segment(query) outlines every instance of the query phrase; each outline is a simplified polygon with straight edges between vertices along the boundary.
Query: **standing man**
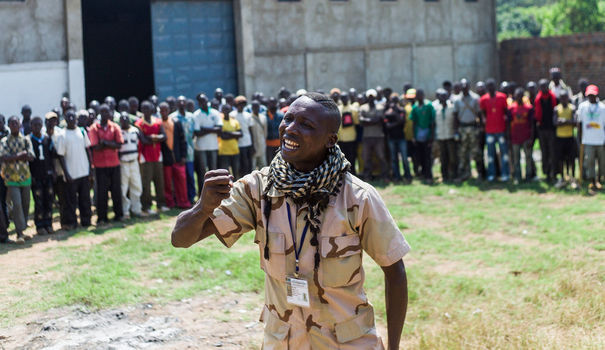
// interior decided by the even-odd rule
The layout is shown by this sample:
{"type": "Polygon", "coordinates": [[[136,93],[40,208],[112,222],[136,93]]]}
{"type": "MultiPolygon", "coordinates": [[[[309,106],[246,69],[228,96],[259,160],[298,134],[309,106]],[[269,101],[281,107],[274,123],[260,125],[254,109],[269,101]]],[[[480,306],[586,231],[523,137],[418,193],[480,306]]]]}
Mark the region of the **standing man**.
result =
{"type": "Polygon", "coordinates": [[[235,97],[234,101],[236,109],[230,113],[231,118],[235,118],[239,122],[242,134],[242,137],[238,139],[240,166],[239,173],[236,177],[240,178],[252,171],[252,161],[255,151],[253,143],[252,122],[250,113],[245,112],[244,109],[247,104],[247,99],[242,95],[235,97]]]}
{"type": "Polygon", "coordinates": [[[465,78],[460,81],[462,90],[461,97],[454,102],[454,110],[456,134],[460,135],[460,140],[458,156],[459,165],[457,182],[462,182],[472,177],[470,162],[471,160],[475,161],[477,172],[481,175],[484,171],[483,153],[479,149],[479,124],[480,119],[479,96],[470,90],[470,83],[465,78]]]}
{"type": "Polygon", "coordinates": [[[251,123],[253,139],[253,143],[255,152],[252,161],[252,169],[261,169],[267,165],[266,154],[267,123],[267,118],[265,114],[261,112],[261,106],[259,100],[253,100],[251,106],[251,123]]]}
{"type": "Polygon", "coordinates": [[[123,111],[120,119],[121,133],[124,142],[119,150],[122,199],[124,218],[130,218],[130,213],[138,217],[148,215],[142,212],[140,199],[142,191],[141,175],[138,161],[140,138],[141,140],[140,130],[130,124],[130,114],[123,111]]]}
{"type": "MultiPolygon", "coordinates": [[[[455,130],[454,103],[450,94],[450,98],[447,97],[447,93],[443,88],[436,91],[437,100],[432,103],[436,114],[436,137],[439,148],[439,153],[441,166],[442,182],[448,182],[453,181],[456,177],[457,166],[456,147],[456,143],[454,138],[455,130]]],[[[455,99],[461,99],[459,97],[455,99]]]]}
{"type": "Polygon", "coordinates": [[[384,270],[388,341],[388,349],[398,349],[407,308],[407,282],[402,257],[409,251],[409,247],[376,190],[349,173],[349,163],[336,145],[340,119],[336,104],[324,95],[309,92],[297,99],[290,107],[280,127],[281,148],[269,168],[257,171],[232,184],[228,171],[218,170],[207,174],[201,200],[191,209],[180,214],[172,235],[172,244],[177,247],[189,247],[198,241],[214,235],[229,248],[246,232],[255,230],[261,254],[260,263],[265,273],[266,299],[261,319],[265,324],[263,348],[318,349],[383,349],[383,343],[376,333],[373,309],[363,290],[364,276],[361,251],[366,252],[384,270]],[[315,125],[312,129],[306,127],[307,122],[315,125]]]}
{"type": "MultiPolygon", "coordinates": [[[[402,180],[402,178],[399,163],[399,155],[401,155],[403,165],[405,182],[409,184],[412,180],[409,164],[407,157],[407,143],[405,139],[404,131],[406,123],[411,124],[407,119],[406,112],[399,106],[399,95],[396,93],[392,93],[391,95],[385,111],[385,131],[387,135],[387,139],[391,160],[392,180],[398,182],[402,180]]],[[[343,117],[343,124],[344,122],[344,115],[343,117]]]]}
{"type": "Polygon", "coordinates": [[[512,151],[512,156],[514,183],[517,184],[522,180],[521,163],[521,150],[524,154],[526,164],[525,179],[529,180],[533,171],[532,150],[531,141],[533,130],[533,110],[531,104],[524,103],[524,92],[523,88],[516,88],[514,95],[514,101],[509,108],[510,112],[509,128],[512,151]]]}
{"type": "Polygon", "coordinates": [[[86,132],[76,126],[76,117],[74,111],[69,111],[66,116],[66,129],[61,134],[57,134],[58,128],[54,127],[54,131],[57,137],[53,137],[59,162],[65,179],[65,185],[63,197],[65,202],[65,225],[62,221],[62,227],[67,230],[74,229],[77,225],[76,207],[79,209],[80,219],[80,223],[82,227],[90,226],[92,213],[91,208],[90,187],[90,178],[92,173],[89,149],[90,145],[90,141],[86,132]]]}
{"type": "Polygon", "coordinates": [[[423,89],[417,89],[416,96],[417,101],[412,110],[410,119],[413,123],[414,131],[414,143],[418,159],[421,165],[421,171],[425,181],[429,184],[433,184],[432,166],[433,162],[432,155],[432,146],[435,135],[435,124],[436,112],[431,102],[425,99],[425,95],[423,89]]]}
{"type": "Polygon", "coordinates": [[[555,108],[555,115],[556,137],[555,141],[556,167],[557,165],[556,174],[560,176],[555,187],[560,188],[564,187],[569,182],[574,190],[578,187],[575,180],[575,161],[577,146],[574,135],[574,127],[577,123],[575,116],[575,106],[571,104],[570,97],[567,91],[562,91],[559,97],[560,103],[555,108]],[[567,173],[568,181],[566,178],[565,173],[567,173]]]}
{"type": "Polygon", "coordinates": [[[135,126],[139,128],[141,132],[141,144],[139,157],[142,187],[142,194],[141,199],[142,211],[150,216],[157,213],[152,210],[151,183],[153,182],[157,208],[161,211],[167,211],[166,203],[164,193],[164,181],[162,159],[161,145],[166,139],[161,120],[153,116],[156,109],[154,105],[148,101],[144,101],[141,106],[143,117],[136,122],[135,126]]]}
{"type": "Polygon", "coordinates": [[[565,83],[562,79],[562,74],[560,68],[556,67],[550,68],[550,74],[551,80],[549,84],[549,90],[553,92],[559,102],[560,96],[565,91],[570,97],[572,93],[571,90],[565,83]]]}
{"type": "Polygon", "coordinates": [[[108,195],[110,191],[113,204],[113,210],[115,215],[114,220],[121,221],[123,217],[120,166],[118,151],[121,147],[124,141],[119,126],[109,119],[113,118],[110,108],[107,104],[103,104],[100,108],[101,121],[91,126],[89,132],[90,143],[93,150],[93,162],[96,174],[97,183],[97,225],[103,225],[108,223],[108,195]]]}
{"type": "Polygon", "coordinates": [[[196,194],[194,174],[194,147],[193,143],[194,129],[194,123],[192,114],[186,110],[186,103],[187,99],[182,95],[177,98],[176,103],[177,110],[170,115],[170,118],[178,120],[182,125],[187,146],[186,160],[185,164],[187,189],[187,196],[190,203],[193,203],[196,194]]]}
{"type": "Polygon", "coordinates": [[[30,200],[31,172],[30,174],[29,162],[35,158],[30,140],[20,133],[20,122],[18,116],[11,116],[8,121],[10,131],[9,135],[0,140],[0,153],[1,169],[0,173],[7,187],[8,200],[12,202],[12,210],[11,214],[14,222],[17,235],[16,243],[21,244],[32,237],[23,233],[26,228],[29,210],[30,200]]]}
{"type": "Polygon", "coordinates": [[[191,204],[188,200],[187,195],[187,188],[185,166],[187,154],[187,145],[182,124],[178,120],[169,117],[169,104],[163,101],[159,106],[162,120],[162,127],[165,133],[165,140],[162,144],[162,153],[164,177],[164,196],[168,207],[172,209],[175,205],[182,209],[190,208],[191,204]]]}
{"type": "Polygon", "coordinates": [[[349,95],[345,93],[340,95],[340,99],[342,103],[339,107],[342,118],[342,122],[338,134],[338,144],[345,156],[351,165],[350,171],[354,176],[356,173],[357,143],[357,129],[359,125],[359,110],[349,102],[349,95]]]}
{"type": "Polygon", "coordinates": [[[589,182],[588,189],[589,194],[594,195],[596,189],[601,189],[601,185],[597,180],[596,166],[595,161],[597,161],[600,175],[605,175],[605,105],[598,101],[599,90],[596,85],[589,85],[586,89],[585,95],[587,96],[588,100],[580,104],[578,111],[579,136],[584,147],[584,167],[586,171],[586,177],[589,182]]]}
{"type": "Polygon", "coordinates": [[[507,125],[506,120],[509,115],[507,97],[504,93],[496,91],[496,85],[495,80],[489,79],[486,84],[488,93],[481,97],[480,102],[480,107],[482,111],[485,126],[486,142],[488,150],[488,168],[487,181],[492,182],[495,180],[496,172],[495,162],[498,155],[496,151],[496,143],[498,143],[502,167],[501,168],[502,174],[501,181],[505,182],[509,180],[509,162],[508,147],[506,138],[507,132],[507,125]]]}
{"type": "Polygon", "coordinates": [[[538,127],[538,134],[540,142],[540,147],[542,155],[542,166],[543,172],[546,177],[549,184],[555,179],[556,159],[554,152],[555,150],[555,136],[554,113],[554,109],[557,104],[557,100],[555,95],[548,87],[548,81],[545,79],[540,79],[539,84],[540,90],[537,95],[535,101],[535,116],[538,127]]]}
{"type": "Polygon", "coordinates": [[[34,159],[29,162],[32,179],[32,194],[34,201],[35,208],[34,213],[34,221],[38,235],[51,234],[55,232],[52,228],[52,204],[54,196],[53,189],[54,167],[52,155],[52,141],[48,135],[42,133],[43,122],[40,117],[34,117],[31,123],[31,132],[28,136],[32,145],[34,155],[34,159]]]}
{"type": "Polygon", "coordinates": [[[209,107],[207,96],[201,92],[197,97],[199,109],[193,113],[194,129],[195,140],[194,143],[194,165],[197,176],[198,196],[201,192],[205,174],[207,170],[215,170],[218,166],[218,135],[222,128],[222,119],[219,112],[216,109],[209,107]]]}
{"type": "Polygon", "coordinates": [[[273,158],[278,151],[280,146],[279,133],[279,126],[284,116],[277,108],[277,102],[274,97],[270,97],[267,101],[267,127],[266,150],[266,158],[267,164],[270,164],[273,158]]]}
{"type": "Polygon", "coordinates": [[[363,143],[362,155],[364,166],[362,178],[367,181],[371,179],[372,171],[377,168],[380,174],[381,180],[388,181],[388,168],[385,153],[384,130],[383,131],[384,115],[384,105],[377,102],[376,101],[378,95],[377,91],[373,89],[369,89],[366,93],[367,103],[360,107],[360,123],[363,128],[362,145],[363,143]],[[378,163],[375,169],[372,165],[374,158],[378,163]]]}
{"type": "Polygon", "coordinates": [[[227,104],[221,105],[221,110],[223,121],[222,129],[219,140],[219,167],[222,169],[227,169],[231,168],[232,174],[235,179],[239,177],[240,156],[239,151],[238,140],[243,136],[239,122],[231,116],[232,108],[227,104]]]}
{"type": "Polygon", "coordinates": [[[31,123],[32,108],[28,105],[24,105],[22,108],[21,112],[22,116],[21,127],[21,131],[24,136],[26,136],[30,134],[32,130],[31,123]]]}

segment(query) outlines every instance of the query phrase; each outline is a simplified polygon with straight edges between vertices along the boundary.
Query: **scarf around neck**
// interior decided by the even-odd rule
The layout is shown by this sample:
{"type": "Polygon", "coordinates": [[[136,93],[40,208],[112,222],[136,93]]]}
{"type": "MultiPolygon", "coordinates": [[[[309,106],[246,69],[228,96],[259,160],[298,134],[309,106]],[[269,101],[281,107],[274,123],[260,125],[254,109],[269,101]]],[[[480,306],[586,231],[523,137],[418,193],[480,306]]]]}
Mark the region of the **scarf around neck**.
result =
{"type": "MultiPolygon", "coordinates": [[[[264,191],[263,197],[266,203],[264,213],[268,226],[271,209],[270,199],[267,194],[272,187],[282,192],[287,197],[292,198],[296,204],[308,204],[308,209],[305,219],[313,236],[311,240],[311,245],[316,247],[315,262],[315,269],[319,267],[318,236],[320,229],[320,215],[327,205],[330,197],[339,193],[343,175],[349,170],[351,165],[346,159],[339,147],[336,145],[329,149],[327,159],[317,167],[309,172],[300,172],[282,158],[281,151],[276,155],[270,165],[268,183],[264,191]]],[[[266,242],[264,251],[265,259],[269,259],[268,238],[268,230],[266,230],[266,242]]]]}

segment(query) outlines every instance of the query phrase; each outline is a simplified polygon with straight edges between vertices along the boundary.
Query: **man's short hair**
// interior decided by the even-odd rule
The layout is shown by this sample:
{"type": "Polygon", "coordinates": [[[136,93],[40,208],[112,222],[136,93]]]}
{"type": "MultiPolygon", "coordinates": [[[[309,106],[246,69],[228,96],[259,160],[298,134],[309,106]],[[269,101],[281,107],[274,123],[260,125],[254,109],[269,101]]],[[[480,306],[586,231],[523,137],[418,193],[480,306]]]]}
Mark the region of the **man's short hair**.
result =
{"type": "Polygon", "coordinates": [[[341,115],[337,105],[332,98],[324,94],[313,92],[308,92],[302,96],[304,96],[323,106],[326,112],[326,116],[334,120],[336,128],[333,132],[337,132],[340,127],[341,123],[341,115]]]}

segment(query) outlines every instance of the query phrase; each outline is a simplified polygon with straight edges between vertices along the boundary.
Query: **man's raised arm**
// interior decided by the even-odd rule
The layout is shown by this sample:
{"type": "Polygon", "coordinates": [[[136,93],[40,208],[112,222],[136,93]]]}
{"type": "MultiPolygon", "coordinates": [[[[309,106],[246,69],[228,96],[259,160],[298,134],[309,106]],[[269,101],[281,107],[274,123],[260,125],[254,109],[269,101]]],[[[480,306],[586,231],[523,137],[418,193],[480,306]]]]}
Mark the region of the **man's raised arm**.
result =
{"type": "Polygon", "coordinates": [[[212,221],[207,219],[220,204],[223,199],[229,198],[233,179],[228,170],[222,169],[208,171],[205,175],[203,189],[200,198],[192,208],[181,213],[178,217],[172,233],[171,240],[173,246],[178,247],[187,248],[199,241],[219,232],[218,231],[212,221]]]}

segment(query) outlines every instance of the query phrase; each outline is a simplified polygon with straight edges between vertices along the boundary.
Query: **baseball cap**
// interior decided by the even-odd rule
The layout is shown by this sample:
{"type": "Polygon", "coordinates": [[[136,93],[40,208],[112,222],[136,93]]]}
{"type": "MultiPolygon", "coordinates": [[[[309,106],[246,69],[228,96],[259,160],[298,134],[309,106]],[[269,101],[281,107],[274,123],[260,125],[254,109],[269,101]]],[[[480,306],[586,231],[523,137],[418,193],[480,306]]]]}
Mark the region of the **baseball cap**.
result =
{"type": "Polygon", "coordinates": [[[234,102],[235,104],[246,103],[247,103],[247,100],[245,96],[241,95],[240,95],[236,97],[235,96],[234,102]]]}
{"type": "Polygon", "coordinates": [[[365,94],[366,97],[372,96],[376,97],[377,95],[377,91],[374,89],[368,89],[365,94]]]}
{"type": "Polygon", "coordinates": [[[54,118],[58,118],[58,115],[54,112],[49,112],[45,114],[45,118],[46,120],[54,118]]]}
{"type": "Polygon", "coordinates": [[[591,95],[595,95],[596,97],[599,93],[599,90],[597,86],[593,84],[591,85],[590,85],[586,88],[585,93],[586,96],[591,95]]]}
{"type": "Polygon", "coordinates": [[[405,94],[405,98],[412,99],[416,97],[416,89],[408,89],[405,94]]]}
{"type": "Polygon", "coordinates": [[[332,88],[330,91],[330,95],[334,94],[335,93],[341,94],[341,90],[338,88],[332,88]]]}

